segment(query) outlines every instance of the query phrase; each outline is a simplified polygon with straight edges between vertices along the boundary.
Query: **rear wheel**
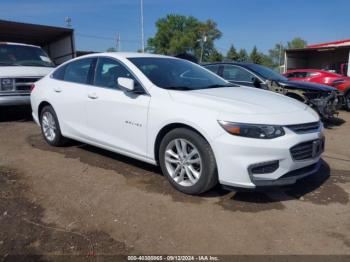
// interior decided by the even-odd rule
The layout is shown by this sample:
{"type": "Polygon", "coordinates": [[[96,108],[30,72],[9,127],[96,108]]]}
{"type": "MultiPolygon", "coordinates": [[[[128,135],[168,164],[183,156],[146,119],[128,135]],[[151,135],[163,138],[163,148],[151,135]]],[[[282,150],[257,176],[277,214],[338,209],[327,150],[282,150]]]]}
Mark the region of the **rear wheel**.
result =
{"type": "Polygon", "coordinates": [[[348,111],[350,111],[350,92],[349,90],[345,96],[345,109],[348,111]]]}
{"type": "Polygon", "coordinates": [[[48,143],[53,146],[62,146],[66,144],[67,140],[66,138],[62,136],[58,120],[56,114],[54,110],[51,106],[45,106],[42,110],[40,116],[40,121],[42,133],[44,137],[47,142],[48,143]]]}
{"type": "Polygon", "coordinates": [[[159,160],[162,171],[172,185],[178,190],[184,193],[194,195],[202,193],[209,190],[217,184],[217,170],[215,158],[211,147],[205,139],[194,131],[184,128],[179,128],[171,131],[164,137],[161,143],[159,151],[159,160]]]}

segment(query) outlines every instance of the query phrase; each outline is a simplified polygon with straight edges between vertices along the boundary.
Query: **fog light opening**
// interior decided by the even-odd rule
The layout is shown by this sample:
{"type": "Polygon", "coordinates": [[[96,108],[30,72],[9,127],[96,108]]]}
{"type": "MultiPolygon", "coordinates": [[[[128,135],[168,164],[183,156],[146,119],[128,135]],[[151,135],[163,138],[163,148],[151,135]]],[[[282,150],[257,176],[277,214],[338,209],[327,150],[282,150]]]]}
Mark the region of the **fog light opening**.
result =
{"type": "Polygon", "coordinates": [[[256,175],[261,174],[267,174],[275,172],[279,167],[279,161],[277,160],[275,161],[265,162],[252,165],[249,168],[249,173],[253,175],[256,174],[256,175]]]}

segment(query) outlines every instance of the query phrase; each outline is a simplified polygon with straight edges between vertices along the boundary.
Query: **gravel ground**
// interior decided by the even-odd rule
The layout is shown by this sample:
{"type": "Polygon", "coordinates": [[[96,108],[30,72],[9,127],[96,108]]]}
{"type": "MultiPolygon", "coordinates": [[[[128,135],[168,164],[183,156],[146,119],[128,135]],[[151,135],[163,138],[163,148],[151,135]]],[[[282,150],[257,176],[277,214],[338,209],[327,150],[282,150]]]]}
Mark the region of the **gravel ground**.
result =
{"type": "Polygon", "coordinates": [[[161,174],[158,168],[126,157],[83,144],[75,143],[63,148],[48,147],[41,136],[39,127],[32,122],[28,113],[22,110],[18,112],[0,110],[0,256],[34,254],[43,259],[48,255],[63,254],[67,255],[78,254],[83,256],[126,254],[214,254],[218,255],[233,254],[287,254],[350,255],[350,207],[349,203],[350,183],[350,113],[342,112],[340,116],[346,122],[339,126],[329,127],[326,132],[327,143],[321,171],[318,175],[304,179],[292,187],[274,189],[267,192],[230,192],[217,188],[199,197],[188,196],[175,191],[161,174]]]}

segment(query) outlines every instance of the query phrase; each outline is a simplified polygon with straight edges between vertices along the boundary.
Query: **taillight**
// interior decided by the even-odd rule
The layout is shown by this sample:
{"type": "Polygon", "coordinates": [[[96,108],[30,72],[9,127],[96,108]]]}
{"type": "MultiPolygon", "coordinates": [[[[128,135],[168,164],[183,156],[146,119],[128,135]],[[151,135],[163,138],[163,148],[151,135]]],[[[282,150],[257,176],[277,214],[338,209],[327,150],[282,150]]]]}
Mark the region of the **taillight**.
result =
{"type": "Polygon", "coordinates": [[[35,84],[31,84],[30,88],[30,92],[32,92],[34,90],[35,86],[35,84]]]}

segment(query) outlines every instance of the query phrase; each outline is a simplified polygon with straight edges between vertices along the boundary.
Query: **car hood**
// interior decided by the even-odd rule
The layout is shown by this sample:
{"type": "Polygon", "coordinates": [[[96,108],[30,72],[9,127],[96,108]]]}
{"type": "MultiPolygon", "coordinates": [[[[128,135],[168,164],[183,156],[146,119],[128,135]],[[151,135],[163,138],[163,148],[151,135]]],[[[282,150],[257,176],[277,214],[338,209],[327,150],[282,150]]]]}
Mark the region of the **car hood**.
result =
{"type": "Polygon", "coordinates": [[[277,82],[283,86],[305,90],[319,91],[323,91],[328,92],[335,91],[338,89],[329,86],[320,84],[302,81],[279,81],[277,82]]]}
{"type": "Polygon", "coordinates": [[[188,110],[193,110],[192,107],[202,108],[203,114],[217,112],[217,120],[233,121],[243,123],[269,124],[282,125],[305,123],[319,121],[319,117],[315,111],[303,103],[291,98],[270,91],[262,90],[250,87],[241,86],[239,87],[228,87],[207,89],[191,91],[169,91],[170,95],[176,103],[182,103],[189,106],[188,110]]]}
{"type": "Polygon", "coordinates": [[[215,88],[187,91],[169,91],[174,100],[180,103],[184,103],[210,108],[220,111],[244,114],[263,114],[286,113],[305,110],[307,106],[306,105],[288,97],[268,91],[248,87],[244,87],[231,87],[215,88]]]}
{"type": "Polygon", "coordinates": [[[54,68],[50,67],[46,67],[26,66],[0,66],[0,77],[9,77],[13,78],[20,77],[43,77],[51,72],[54,68]]]}

